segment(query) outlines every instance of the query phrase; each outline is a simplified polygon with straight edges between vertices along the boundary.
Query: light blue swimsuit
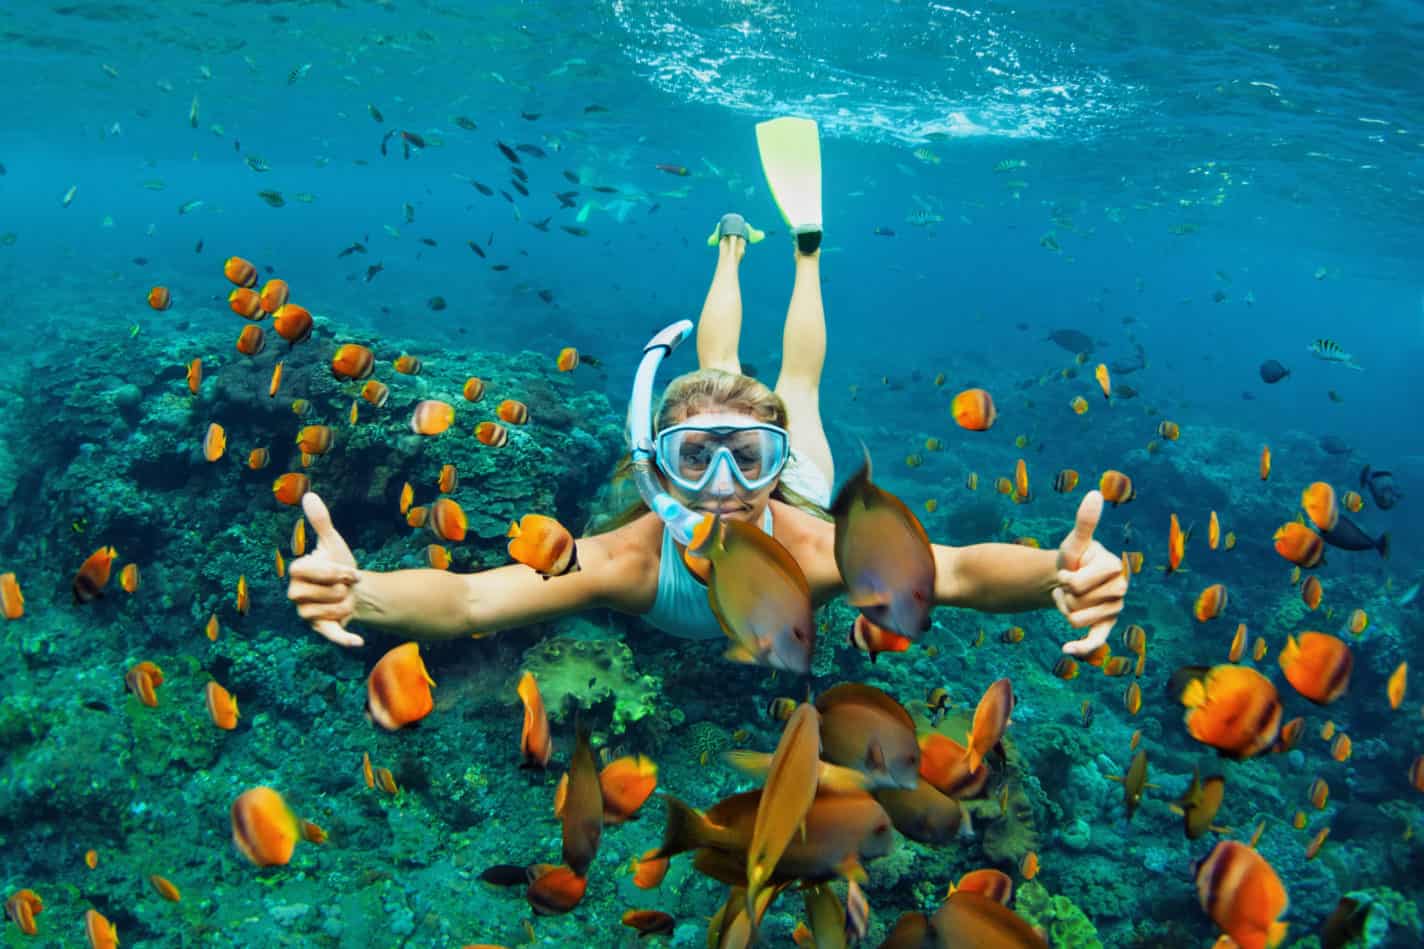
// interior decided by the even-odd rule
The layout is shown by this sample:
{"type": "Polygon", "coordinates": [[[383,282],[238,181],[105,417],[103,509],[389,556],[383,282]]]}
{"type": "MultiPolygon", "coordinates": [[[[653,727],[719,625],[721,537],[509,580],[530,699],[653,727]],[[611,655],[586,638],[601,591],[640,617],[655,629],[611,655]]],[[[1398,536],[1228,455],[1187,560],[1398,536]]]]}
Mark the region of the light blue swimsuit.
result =
{"type": "MultiPolygon", "coordinates": [[[[656,601],[651,609],[642,618],[656,628],[673,636],[686,639],[720,639],[725,635],[709,604],[707,587],[690,572],[682,558],[682,553],[669,531],[664,527],[656,601]]],[[[764,513],[762,528],[767,535],[772,535],[772,512],[769,504],[764,513]]]]}

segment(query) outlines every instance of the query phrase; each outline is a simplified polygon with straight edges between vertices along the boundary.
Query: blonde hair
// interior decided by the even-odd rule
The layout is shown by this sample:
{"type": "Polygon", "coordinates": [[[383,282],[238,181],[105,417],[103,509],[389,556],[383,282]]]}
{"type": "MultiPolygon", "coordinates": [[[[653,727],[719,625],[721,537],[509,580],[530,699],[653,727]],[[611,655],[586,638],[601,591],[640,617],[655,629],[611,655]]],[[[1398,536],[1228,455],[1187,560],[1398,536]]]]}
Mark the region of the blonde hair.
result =
{"type": "MultiPolygon", "coordinates": [[[[763,383],[751,377],[718,369],[702,369],[673,379],[664,391],[654,418],[654,434],[697,415],[719,412],[742,414],[785,429],[790,428],[787,410],[782,398],[763,383]]],[[[585,534],[603,533],[624,526],[648,511],[633,481],[631,456],[625,453],[616,466],[610,482],[599,494],[585,534]]],[[[819,517],[827,518],[826,511],[813,501],[788,488],[779,480],[772,497],[819,517]]]]}

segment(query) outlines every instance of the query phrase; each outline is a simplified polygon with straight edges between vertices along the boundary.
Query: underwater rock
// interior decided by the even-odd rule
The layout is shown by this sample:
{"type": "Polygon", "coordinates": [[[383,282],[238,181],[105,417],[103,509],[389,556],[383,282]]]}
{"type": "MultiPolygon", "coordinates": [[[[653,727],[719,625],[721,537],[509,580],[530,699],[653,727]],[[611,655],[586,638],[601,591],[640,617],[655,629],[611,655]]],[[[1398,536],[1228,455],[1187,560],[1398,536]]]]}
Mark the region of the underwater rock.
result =
{"type": "MultiPolygon", "coordinates": [[[[587,710],[607,699],[613,700],[612,733],[621,733],[632,723],[654,712],[659,700],[661,683],[658,678],[639,674],[634,666],[632,652],[626,643],[615,639],[585,640],[557,637],[542,641],[524,653],[519,673],[531,672],[535,677],[552,721],[563,721],[570,705],[587,710]]],[[[513,694],[513,683],[508,690],[513,694]]]]}
{"type": "Polygon", "coordinates": [[[1091,824],[1087,821],[1080,817],[1064,828],[1060,833],[1060,840],[1068,849],[1077,852],[1081,852],[1089,848],[1092,840],[1091,824]]]}

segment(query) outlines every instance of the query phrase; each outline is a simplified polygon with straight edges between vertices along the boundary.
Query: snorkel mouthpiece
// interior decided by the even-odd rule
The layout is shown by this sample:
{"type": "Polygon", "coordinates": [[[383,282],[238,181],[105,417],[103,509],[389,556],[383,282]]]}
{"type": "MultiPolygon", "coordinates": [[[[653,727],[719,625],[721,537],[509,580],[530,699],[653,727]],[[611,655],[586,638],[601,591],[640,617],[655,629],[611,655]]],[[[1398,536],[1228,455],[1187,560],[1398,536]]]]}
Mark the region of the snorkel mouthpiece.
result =
{"type": "Polygon", "coordinates": [[[656,374],[662,360],[692,333],[694,327],[690,320],[681,320],[666,327],[651,338],[644,348],[644,355],[635,374],[628,416],[628,435],[634,480],[645,503],[664,523],[676,541],[685,547],[691,543],[694,531],[703,518],[672,497],[661,485],[655,471],[653,429],[653,387],[656,374]]]}

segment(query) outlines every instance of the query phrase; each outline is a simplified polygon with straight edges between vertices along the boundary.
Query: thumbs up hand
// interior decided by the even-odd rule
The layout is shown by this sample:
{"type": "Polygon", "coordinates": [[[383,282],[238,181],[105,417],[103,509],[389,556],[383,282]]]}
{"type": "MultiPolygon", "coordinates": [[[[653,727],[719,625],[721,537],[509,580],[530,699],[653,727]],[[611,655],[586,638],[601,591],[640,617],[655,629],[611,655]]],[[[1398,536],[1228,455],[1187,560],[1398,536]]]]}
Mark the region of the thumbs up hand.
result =
{"type": "Polygon", "coordinates": [[[1103,509],[1103,496],[1095,490],[1087,493],[1078,509],[1074,528],[1060,545],[1058,553],[1058,583],[1052,594],[1055,605],[1075,628],[1090,627],[1087,637],[1065,643],[1061,649],[1066,654],[1081,658],[1105,643],[1121,611],[1128,584],[1120,558],[1107,551],[1093,536],[1103,509]]]}
{"type": "Polygon", "coordinates": [[[312,552],[293,561],[289,566],[288,598],[296,604],[298,613],[318,633],[336,644],[349,647],[364,645],[364,639],[344,629],[355,613],[354,585],[358,582],[359,574],[352,551],[335,528],[328,510],[317,494],[309,492],[302,497],[303,510],[315,533],[317,542],[312,552]]]}

